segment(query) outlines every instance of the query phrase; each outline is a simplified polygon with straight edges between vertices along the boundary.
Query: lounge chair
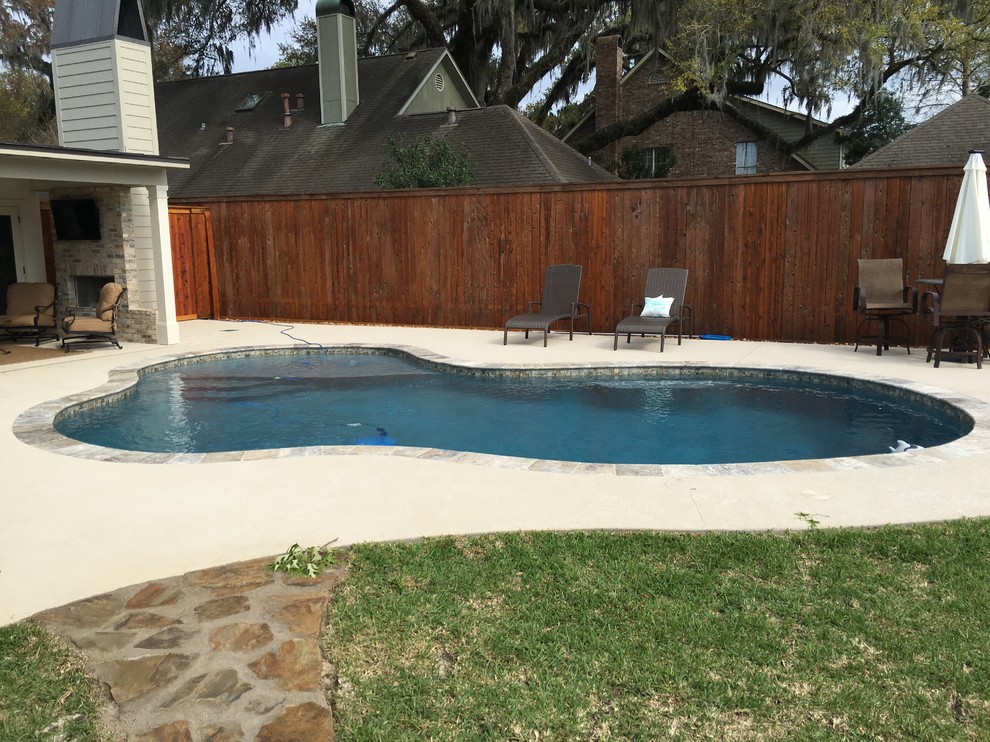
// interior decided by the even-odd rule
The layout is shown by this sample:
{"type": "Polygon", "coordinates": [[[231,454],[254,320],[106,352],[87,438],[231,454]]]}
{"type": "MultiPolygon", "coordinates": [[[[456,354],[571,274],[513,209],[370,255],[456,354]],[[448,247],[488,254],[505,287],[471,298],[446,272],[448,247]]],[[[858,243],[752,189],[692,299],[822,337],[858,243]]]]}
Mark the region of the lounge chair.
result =
{"type": "Polygon", "coordinates": [[[903,262],[900,258],[890,259],[859,259],[857,285],[854,292],[853,309],[862,317],[857,325],[854,352],[862,344],[875,343],[878,356],[892,344],[903,344],[910,355],[911,333],[905,317],[916,313],[918,298],[915,288],[905,285],[903,262]],[[862,336],[863,328],[870,323],[877,323],[874,335],[862,336]],[[897,323],[903,330],[903,335],[891,335],[891,323],[897,323]]]}
{"type": "Polygon", "coordinates": [[[120,284],[112,282],[104,285],[101,289],[97,305],[92,316],[78,316],[78,309],[67,309],[62,325],[60,336],[64,350],[68,353],[70,345],[109,342],[119,349],[122,347],[116,337],[118,309],[126,291],[120,284]]]}
{"type": "Polygon", "coordinates": [[[630,315],[620,321],[615,329],[613,350],[617,350],[620,334],[625,334],[629,344],[632,334],[660,336],[660,352],[664,351],[664,343],[668,328],[676,324],[678,345],[682,342],[683,325],[691,323],[691,310],[683,304],[688,274],[688,269],[672,268],[652,268],[648,270],[644,294],[644,304],[631,304],[630,315]]]}
{"type": "Polygon", "coordinates": [[[503,345],[507,344],[508,329],[523,329],[528,340],[530,330],[542,330],[544,335],[543,344],[546,348],[549,326],[556,321],[569,320],[570,324],[569,340],[573,340],[574,324],[575,319],[588,319],[588,334],[591,334],[589,306],[578,301],[582,269],[580,265],[560,264],[547,266],[544,280],[542,301],[528,301],[526,313],[514,316],[505,323],[503,345]],[[534,310],[538,305],[539,311],[534,310]]]}
{"type": "Polygon", "coordinates": [[[55,303],[55,287],[50,284],[41,282],[21,282],[10,284],[7,289],[5,314],[0,315],[0,329],[15,339],[19,337],[33,337],[37,347],[42,337],[48,335],[54,338],[56,334],[55,303]]]}
{"type": "Polygon", "coordinates": [[[982,359],[986,353],[985,332],[990,319],[990,264],[969,264],[965,265],[947,264],[943,284],[939,291],[930,291],[923,294],[921,304],[923,315],[932,321],[933,333],[928,348],[927,362],[934,358],[934,367],[938,368],[943,357],[975,362],[978,369],[982,367],[982,359]]]}

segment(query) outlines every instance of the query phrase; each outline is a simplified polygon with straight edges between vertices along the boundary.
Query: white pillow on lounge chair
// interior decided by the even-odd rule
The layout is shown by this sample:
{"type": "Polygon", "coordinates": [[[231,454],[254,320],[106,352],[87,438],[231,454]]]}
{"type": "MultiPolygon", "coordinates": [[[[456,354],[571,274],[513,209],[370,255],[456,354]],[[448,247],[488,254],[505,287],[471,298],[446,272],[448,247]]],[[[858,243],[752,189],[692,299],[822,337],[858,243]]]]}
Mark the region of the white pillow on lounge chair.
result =
{"type": "Polygon", "coordinates": [[[656,317],[669,318],[671,309],[674,299],[673,297],[667,297],[659,296],[657,297],[645,297],[644,305],[640,316],[647,317],[656,317]]]}

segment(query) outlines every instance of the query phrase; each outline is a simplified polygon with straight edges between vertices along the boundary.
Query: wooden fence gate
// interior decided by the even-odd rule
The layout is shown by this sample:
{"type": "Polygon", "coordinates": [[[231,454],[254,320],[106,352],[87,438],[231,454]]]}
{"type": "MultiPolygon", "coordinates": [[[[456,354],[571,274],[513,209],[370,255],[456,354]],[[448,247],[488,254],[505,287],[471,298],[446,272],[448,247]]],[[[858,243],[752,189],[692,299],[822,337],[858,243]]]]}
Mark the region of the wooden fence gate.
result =
{"type": "Polygon", "coordinates": [[[217,317],[218,297],[210,211],[204,208],[174,206],[169,208],[169,225],[171,237],[173,272],[177,320],[199,319],[213,319],[217,317]]]}

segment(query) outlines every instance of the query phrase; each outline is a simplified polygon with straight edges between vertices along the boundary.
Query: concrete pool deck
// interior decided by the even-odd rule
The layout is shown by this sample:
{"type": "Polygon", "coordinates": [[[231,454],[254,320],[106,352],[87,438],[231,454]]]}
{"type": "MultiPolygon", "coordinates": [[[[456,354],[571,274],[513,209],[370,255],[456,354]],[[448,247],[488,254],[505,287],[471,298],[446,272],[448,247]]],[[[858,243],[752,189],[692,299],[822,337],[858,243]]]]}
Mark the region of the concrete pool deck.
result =
{"type": "MultiPolygon", "coordinates": [[[[122,352],[108,346],[32,363],[0,367],[0,449],[4,466],[0,481],[0,624],[116,588],[228,563],[277,554],[296,541],[303,545],[401,539],[440,534],[529,529],[663,529],[668,530],[801,529],[813,518],[824,527],[917,522],[990,515],[990,501],[981,484],[990,473],[990,448],[982,436],[960,445],[965,455],[942,456],[937,449],[876,457],[868,465],[854,459],[836,469],[811,462],[787,470],[713,476],[712,470],[676,468],[660,476],[625,476],[612,469],[518,469],[473,461],[394,455],[388,447],[349,455],[275,456],[253,460],[200,463],[141,463],[77,458],[26,444],[13,435],[14,420],[35,405],[104,385],[113,369],[185,353],[235,347],[297,344],[274,324],[196,321],[181,324],[182,342],[176,346],[125,345],[122,352]]],[[[553,335],[544,350],[541,336],[513,333],[504,347],[501,331],[336,325],[294,324],[294,337],[321,344],[370,343],[411,346],[468,362],[505,364],[690,363],[811,368],[858,376],[897,378],[990,403],[989,378],[971,364],[926,365],[923,350],[893,349],[878,358],[871,348],[686,339],[681,347],[671,341],[661,356],[657,341],[639,339],[613,353],[611,335],[553,335]]]]}

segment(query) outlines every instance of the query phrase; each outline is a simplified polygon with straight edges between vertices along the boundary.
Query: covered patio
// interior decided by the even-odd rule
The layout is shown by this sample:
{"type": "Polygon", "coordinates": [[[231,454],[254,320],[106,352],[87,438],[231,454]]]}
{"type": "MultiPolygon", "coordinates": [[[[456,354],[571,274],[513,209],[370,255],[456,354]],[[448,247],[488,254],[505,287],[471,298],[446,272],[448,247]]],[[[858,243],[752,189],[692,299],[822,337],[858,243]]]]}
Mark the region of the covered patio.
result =
{"type": "Polygon", "coordinates": [[[47,282],[57,286],[57,308],[83,304],[82,288],[86,281],[116,280],[128,291],[120,328],[123,337],[151,343],[171,344],[179,342],[169,229],[167,171],[188,168],[187,161],[148,155],[1,143],[0,148],[0,245],[9,252],[0,263],[15,267],[12,275],[3,275],[2,291],[11,282],[47,282]],[[56,229],[53,252],[45,254],[46,234],[51,234],[49,216],[41,207],[50,200],[84,198],[93,202],[99,216],[99,237],[58,234],[56,229]]]}

